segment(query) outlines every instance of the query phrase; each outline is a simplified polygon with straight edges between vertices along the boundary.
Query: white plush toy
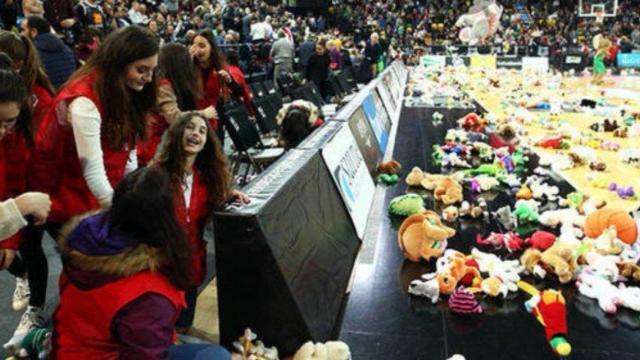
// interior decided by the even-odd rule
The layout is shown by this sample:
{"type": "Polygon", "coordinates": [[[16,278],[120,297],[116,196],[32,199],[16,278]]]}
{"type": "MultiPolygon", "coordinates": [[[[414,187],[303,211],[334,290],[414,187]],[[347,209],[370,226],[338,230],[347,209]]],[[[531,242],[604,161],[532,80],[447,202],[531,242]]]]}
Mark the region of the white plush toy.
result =
{"type": "Polygon", "coordinates": [[[631,309],[635,311],[640,312],[640,288],[636,287],[627,287],[623,284],[619,284],[618,299],[620,300],[620,304],[624,307],[631,309]]]}
{"type": "Polygon", "coordinates": [[[617,307],[621,304],[621,300],[618,297],[618,289],[604,278],[593,274],[587,269],[580,273],[576,281],[576,285],[580,293],[586,296],[597,300],[601,309],[607,313],[612,314],[617,313],[617,307]]]}
{"type": "Polygon", "coordinates": [[[601,255],[596,252],[590,251],[583,256],[589,266],[585,267],[594,275],[599,276],[611,282],[616,282],[620,280],[620,273],[617,263],[620,259],[616,256],[607,256],[601,255]]]}
{"type": "Polygon", "coordinates": [[[510,291],[517,291],[517,287],[516,283],[520,280],[520,275],[524,270],[524,266],[520,264],[520,260],[501,260],[496,254],[483,252],[475,248],[471,250],[472,257],[478,264],[480,272],[487,273],[491,276],[500,277],[510,291]]]}
{"type": "Polygon", "coordinates": [[[314,343],[310,341],[302,346],[293,356],[293,360],[351,360],[351,354],[348,346],[346,343],[339,341],[330,341],[326,343],[314,343]]]}
{"type": "Polygon", "coordinates": [[[427,280],[413,280],[410,284],[408,290],[409,294],[417,296],[422,296],[430,299],[434,304],[438,301],[439,297],[439,285],[437,280],[435,277],[427,280]]]}

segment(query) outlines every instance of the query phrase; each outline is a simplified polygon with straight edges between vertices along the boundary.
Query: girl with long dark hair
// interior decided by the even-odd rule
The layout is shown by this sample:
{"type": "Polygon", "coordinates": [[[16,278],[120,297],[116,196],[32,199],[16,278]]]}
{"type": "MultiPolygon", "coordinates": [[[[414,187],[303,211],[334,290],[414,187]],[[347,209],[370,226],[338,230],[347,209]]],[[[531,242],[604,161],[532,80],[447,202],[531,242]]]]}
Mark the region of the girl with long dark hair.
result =
{"type": "MultiPolygon", "coordinates": [[[[3,202],[0,218],[1,227],[0,240],[0,269],[6,269],[16,277],[17,285],[13,295],[12,307],[16,310],[22,310],[27,306],[29,298],[29,288],[27,278],[27,268],[23,258],[26,254],[24,249],[20,249],[26,230],[18,231],[28,225],[26,215],[31,215],[33,223],[41,225],[45,222],[50,210],[51,203],[48,195],[39,193],[26,193],[26,163],[31,147],[33,136],[31,129],[31,118],[28,103],[28,93],[22,78],[18,73],[13,70],[13,62],[8,55],[0,52],[0,198],[3,202]]],[[[31,322],[30,316],[23,316],[19,328],[27,321],[31,322]]]]}
{"type": "Polygon", "coordinates": [[[0,30],[0,51],[5,53],[13,60],[13,67],[22,77],[29,94],[29,98],[28,105],[32,113],[32,123],[31,128],[34,130],[52,106],[52,102],[55,91],[39,59],[37,50],[29,38],[24,35],[20,35],[7,31],[0,30]]]}
{"type": "Polygon", "coordinates": [[[203,238],[205,225],[211,218],[213,210],[220,208],[230,199],[235,199],[243,203],[248,203],[249,199],[246,195],[232,189],[228,162],[209,122],[198,113],[193,112],[183,115],[167,132],[164,141],[154,160],[154,165],[167,171],[171,176],[173,181],[177,216],[182,222],[190,242],[193,259],[190,289],[186,292],[187,308],[176,325],[181,332],[186,332],[192,325],[197,294],[197,287],[201,285],[206,274],[206,244],[203,238]]]}
{"type": "MultiPolygon", "coordinates": [[[[63,270],[60,279],[60,303],[54,315],[54,325],[52,359],[166,359],[180,352],[180,347],[172,347],[175,333],[174,324],[179,312],[185,306],[184,292],[190,285],[191,254],[186,235],[174,212],[175,201],[172,189],[174,184],[170,175],[161,168],[142,168],[125,177],[115,189],[111,209],[71,223],[64,228],[57,245],[62,258],[63,270]]],[[[218,347],[211,359],[229,359],[229,353],[218,347]]]]}
{"type": "MultiPolygon", "coordinates": [[[[146,118],[155,105],[156,89],[153,78],[158,56],[158,45],[153,34],[139,27],[128,27],[114,31],[80,69],[74,73],[55,98],[53,108],[42,121],[38,130],[29,176],[32,188],[51,194],[53,205],[46,229],[55,237],[60,226],[74,216],[110,205],[113,189],[127,173],[137,169],[135,146],[137,141],[145,136],[146,118]]],[[[31,290],[30,306],[27,311],[41,316],[45,299],[48,267],[47,260],[41,249],[42,229],[28,237],[27,243],[41,250],[35,256],[25,257],[29,270],[29,283],[31,290]]],[[[23,330],[28,330],[34,324],[27,324],[23,330]]]]}
{"type": "MultiPolygon", "coordinates": [[[[148,137],[144,143],[138,148],[138,158],[141,163],[146,164],[153,158],[162,135],[169,126],[175,123],[176,119],[188,111],[193,111],[197,109],[197,101],[201,94],[201,90],[198,85],[198,79],[191,55],[186,47],[180,44],[168,44],[161,48],[158,61],[157,78],[158,78],[157,111],[148,125],[147,133],[148,137]]],[[[218,115],[214,105],[210,105],[197,112],[207,119],[217,119],[218,115]]]]}
{"type": "MultiPolygon", "coordinates": [[[[246,95],[244,94],[242,86],[237,83],[233,78],[230,73],[224,56],[217,45],[215,39],[211,30],[204,30],[196,35],[190,48],[190,52],[194,59],[196,66],[198,78],[198,83],[202,91],[202,96],[198,99],[197,108],[202,109],[211,105],[215,106],[219,116],[224,116],[224,107],[236,99],[245,99],[246,95]]],[[[222,126],[216,119],[210,123],[217,132],[221,140],[224,140],[224,131],[222,126]]],[[[247,108],[247,111],[251,113],[253,109],[247,108]]]]}

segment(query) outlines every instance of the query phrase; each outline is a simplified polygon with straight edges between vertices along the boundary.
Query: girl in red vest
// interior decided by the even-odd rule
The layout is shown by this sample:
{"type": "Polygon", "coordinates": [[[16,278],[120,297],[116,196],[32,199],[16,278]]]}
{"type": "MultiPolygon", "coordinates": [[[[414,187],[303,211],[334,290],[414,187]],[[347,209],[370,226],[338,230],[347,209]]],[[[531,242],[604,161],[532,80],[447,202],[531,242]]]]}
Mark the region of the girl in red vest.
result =
{"type": "MultiPolygon", "coordinates": [[[[3,230],[7,227],[0,240],[0,269],[6,269],[16,277],[18,285],[13,295],[13,309],[22,311],[27,305],[29,299],[28,294],[27,270],[26,265],[22,258],[26,253],[20,249],[21,257],[16,256],[25,234],[20,229],[28,225],[28,219],[24,216],[31,215],[35,224],[43,224],[46,220],[51,204],[48,195],[37,193],[24,193],[26,189],[26,164],[28,155],[33,139],[30,108],[27,103],[27,91],[22,78],[19,74],[12,70],[13,61],[4,53],[0,53],[0,200],[7,200],[11,205],[7,211],[0,214],[3,230]],[[3,222],[16,218],[5,226],[3,222]]],[[[23,316],[20,325],[29,320],[27,316],[23,316]]]]}
{"type": "MultiPolygon", "coordinates": [[[[183,44],[169,44],[162,47],[159,56],[157,74],[158,82],[157,111],[148,125],[146,141],[138,147],[138,159],[140,163],[145,164],[149,162],[155,154],[158,145],[165,130],[187,111],[193,111],[197,109],[197,101],[201,96],[196,70],[188,50],[183,44]]],[[[205,118],[212,120],[219,118],[214,105],[210,105],[197,112],[205,118]]]]}
{"type": "Polygon", "coordinates": [[[0,52],[5,52],[13,61],[14,69],[20,73],[29,92],[30,100],[28,104],[32,112],[33,129],[35,129],[47,113],[51,107],[55,91],[39,59],[36,49],[29,38],[25,36],[6,31],[0,31],[0,52]]]}
{"type": "MultiPolygon", "coordinates": [[[[196,66],[198,78],[198,82],[202,91],[202,96],[198,100],[197,108],[202,109],[212,105],[216,107],[218,116],[224,116],[224,105],[229,104],[233,98],[243,98],[243,87],[237,83],[231,75],[223,54],[218,47],[211,31],[209,30],[204,30],[194,37],[190,52],[194,59],[196,66]]],[[[220,119],[214,119],[211,124],[221,140],[224,141],[224,133],[223,124],[218,121],[220,119]]],[[[253,109],[247,109],[250,113],[253,109]]]]}
{"type": "MultiPolygon", "coordinates": [[[[145,135],[145,118],[155,104],[156,92],[152,77],[157,63],[158,45],[153,33],[138,27],[129,27],[113,31],[80,70],[74,73],[55,98],[53,107],[40,124],[30,165],[29,180],[33,189],[49,193],[53,203],[47,229],[54,239],[59,227],[73,216],[110,205],[114,187],[118,184],[125,174],[137,168],[135,145],[137,141],[145,135]]],[[[35,316],[41,316],[45,299],[47,278],[47,261],[41,249],[42,230],[39,234],[27,237],[27,242],[41,250],[39,256],[25,257],[28,267],[31,292],[30,309],[35,316]]]]}
{"type": "MultiPolygon", "coordinates": [[[[60,303],[54,315],[51,359],[71,360],[78,359],[168,359],[179,353],[181,349],[171,349],[175,338],[174,323],[185,303],[183,290],[190,288],[191,254],[186,236],[174,212],[173,182],[168,173],[160,168],[143,168],[129,175],[116,187],[111,208],[105,212],[69,223],[62,232],[58,245],[63,264],[63,270],[60,279],[60,303]]],[[[229,359],[228,352],[218,348],[218,356],[209,359],[229,359]]]]}
{"type": "Polygon", "coordinates": [[[162,147],[154,160],[154,165],[167,170],[173,179],[177,215],[186,231],[193,254],[193,261],[191,279],[191,288],[186,292],[187,308],[176,325],[178,330],[184,333],[190,328],[193,321],[198,286],[203,283],[206,273],[206,244],[203,238],[205,225],[211,220],[212,212],[231,199],[247,204],[250,200],[245,194],[232,190],[228,162],[209,122],[196,112],[184,114],[169,130],[162,147]]]}

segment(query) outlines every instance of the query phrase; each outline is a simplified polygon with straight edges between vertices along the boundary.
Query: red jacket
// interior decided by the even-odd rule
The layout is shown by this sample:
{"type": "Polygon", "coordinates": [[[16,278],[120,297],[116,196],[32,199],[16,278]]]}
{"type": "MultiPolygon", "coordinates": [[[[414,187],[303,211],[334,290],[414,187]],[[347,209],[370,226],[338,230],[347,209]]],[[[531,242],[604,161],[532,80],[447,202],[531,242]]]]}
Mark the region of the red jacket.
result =
{"type": "Polygon", "coordinates": [[[188,212],[184,199],[184,194],[181,184],[176,184],[175,200],[176,206],[176,215],[183,227],[186,233],[190,243],[194,262],[191,276],[193,284],[197,286],[201,285],[206,274],[206,243],[203,238],[204,232],[204,228],[212,213],[212,209],[208,201],[209,194],[205,183],[198,170],[194,168],[193,173],[193,186],[188,212]]]}
{"type": "MultiPolygon", "coordinates": [[[[218,102],[221,91],[221,84],[220,84],[217,72],[214,68],[210,70],[203,70],[198,68],[197,74],[199,83],[201,87],[201,96],[197,100],[196,105],[198,110],[202,110],[210,106],[216,107],[218,102]],[[204,71],[210,71],[206,83],[204,80],[204,71]]],[[[216,130],[218,125],[218,119],[210,119],[211,124],[213,129],[216,130]]]]}
{"type": "Polygon", "coordinates": [[[155,293],[165,297],[173,304],[176,310],[176,319],[180,309],[185,306],[183,293],[173,286],[164,275],[147,271],[143,271],[96,288],[87,290],[82,290],[74,285],[63,272],[60,277],[60,303],[54,315],[54,328],[53,349],[49,359],[74,360],[116,360],[120,358],[120,346],[118,339],[114,339],[111,332],[111,326],[116,314],[128,304],[147,293],[155,293]]]}
{"type": "Polygon", "coordinates": [[[242,87],[243,93],[243,101],[248,112],[253,115],[254,113],[253,105],[252,100],[252,96],[248,85],[245,79],[245,76],[240,68],[234,65],[229,65],[228,68],[230,74],[232,78],[236,83],[242,87]]]}
{"type": "MultiPolygon", "coordinates": [[[[27,188],[27,166],[31,153],[31,148],[28,144],[26,138],[15,131],[6,135],[0,143],[0,177],[0,200],[4,200],[15,197],[25,192],[27,188]]],[[[0,249],[17,249],[23,238],[22,231],[18,233],[0,243],[0,249]]]]}
{"type": "Polygon", "coordinates": [[[37,128],[39,124],[47,114],[51,108],[53,104],[53,96],[44,88],[36,84],[34,84],[31,90],[33,97],[33,111],[32,120],[35,128],[37,128]]]}
{"type": "MultiPolygon", "coordinates": [[[[143,166],[147,164],[152,160],[161,141],[161,139],[165,131],[169,128],[169,124],[162,114],[156,110],[147,122],[146,139],[144,142],[140,142],[137,147],[137,153],[139,165],[143,166]]],[[[171,82],[165,78],[158,81],[158,85],[165,85],[172,86],[171,82]]]]}
{"type": "MultiPolygon", "coordinates": [[[[35,190],[49,193],[52,199],[52,207],[49,220],[55,223],[65,223],[70,217],[99,208],[98,202],[89,189],[84,178],[74,139],[72,127],[68,118],[67,106],[77,97],[88,97],[95,105],[104,119],[104,109],[93,87],[96,77],[94,73],[69,84],[65,85],[54,99],[54,105],[38,128],[35,147],[30,165],[31,187],[35,190]]],[[[123,177],[130,150],[129,145],[124,145],[122,149],[114,150],[108,145],[104,130],[101,136],[103,159],[108,180],[114,188],[123,177]]]]}

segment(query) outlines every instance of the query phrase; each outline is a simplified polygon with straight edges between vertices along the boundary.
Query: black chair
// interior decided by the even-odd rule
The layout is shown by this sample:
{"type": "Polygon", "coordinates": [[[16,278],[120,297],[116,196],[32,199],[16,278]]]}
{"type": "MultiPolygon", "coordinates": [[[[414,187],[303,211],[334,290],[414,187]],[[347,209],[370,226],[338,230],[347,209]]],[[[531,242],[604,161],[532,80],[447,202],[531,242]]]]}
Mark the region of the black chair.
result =
{"type": "Polygon", "coordinates": [[[278,110],[274,110],[272,103],[273,102],[272,95],[269,95],[264,97],[253,101],[255,111],[256,119],[257,124],[259,129],[262,134],[270,134],[277,130],[277,125],[276,118],[278,110]]]}
{"type": "Polygon", "coordinates": [[[353,91],[356,87],[352,86],[352,85],[347,78],[347,75],[342,71],[340,71],[336,73],[336,78],[340,87],[341,87],[343,93],[348,94],[352,93],[353,91]]]}
{"type": "Polygon", "coordinates": [[[320,109],[324,104],[321,94],[316,85],[312,82],[309,82],[304,85],[291,90],[290,95],[293,100],[302,99],[313,103],[320,109]]]}
{"type": "Polygon", "coordinates": [[[344,92],[339,83],[336,75],[332,72],[331,74],[330,72],[327,82],[328,86],[329,95],[333,97],[334,96],[340,98],[344,96],[344,92]]]}
{"type": "Polygon", "coordinates": [[[250,83],[249,86],[250,89],[254,99],[262,98],[267,95],[267,93],[264,88],[262,84],[259,82],[253,82],[255,83],[250,83]]]}
{"type": "Polygon", "coordinates": [[[277,91],[272,80],[266,80],[262,82],[262,85],[266,93],[266,95],[269,95],[274,93],[277,91]]]}
{"type": "Polygon", "coordinates": [[[244,104],[238,104],[229,107],[222,118],[235,148],[235,153],[231,156],[232,162],[232,167],[234,175],[238,173],[243,163],[247,166],[240,182],[245,183],[252,167],[256,173],[260,173],[270,164],[279,158],[284,152],[284,148],[269,148],[265,147],[261,140],[260,135],[254,124],[250,119],[244,104]]]}

